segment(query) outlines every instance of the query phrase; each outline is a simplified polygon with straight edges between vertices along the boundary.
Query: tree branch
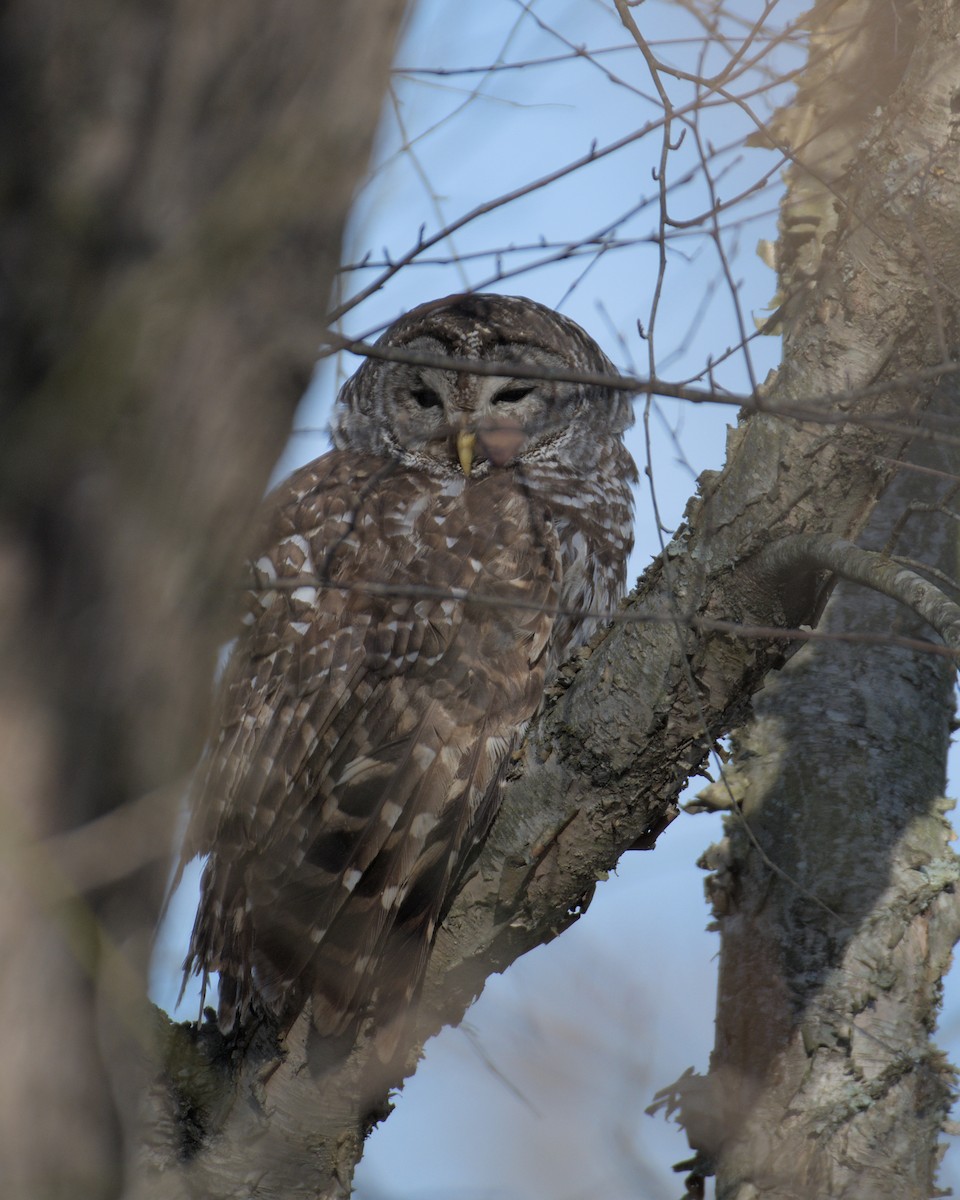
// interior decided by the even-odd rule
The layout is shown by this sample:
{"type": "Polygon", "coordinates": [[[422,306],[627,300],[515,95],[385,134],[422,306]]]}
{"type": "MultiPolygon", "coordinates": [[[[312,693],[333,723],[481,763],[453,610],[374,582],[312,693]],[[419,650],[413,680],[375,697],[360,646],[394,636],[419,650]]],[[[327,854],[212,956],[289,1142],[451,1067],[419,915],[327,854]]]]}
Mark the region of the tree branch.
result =
{"type": "Polygon", "coordinates": [[[840,577],[863,585],[904,604],[930,625],[954,651],[960,652],[960,607],[926,579],[883,554],[862,549],[849,542],[820,535],[795,535],[776,542],[757,557],[756,570],[781,579],[788,578],[797,571],[827,571],[840,577]]]}

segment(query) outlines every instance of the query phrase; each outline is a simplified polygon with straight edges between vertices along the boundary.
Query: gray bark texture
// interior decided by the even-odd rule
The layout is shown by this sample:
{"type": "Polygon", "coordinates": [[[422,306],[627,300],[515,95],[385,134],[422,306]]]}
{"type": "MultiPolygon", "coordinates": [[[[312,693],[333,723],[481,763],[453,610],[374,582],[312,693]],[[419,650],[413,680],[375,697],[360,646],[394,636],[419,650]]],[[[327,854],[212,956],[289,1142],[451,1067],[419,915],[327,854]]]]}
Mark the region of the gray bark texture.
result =
{"type": "Polygon", "coordinates": [[[145,1000],[146,966],[168,867],[180,781],[203,744],[216,651],[230,627],[236,575],[251,521],[315,360],[350,202],[366,168],[404,7],[402,0],[244,0],[179,4],[10,0],[0,15],[0,82],[4,114],[0,146],[0,292],[0,830],[0,1015],[6,1049],[0,1087],[0,1193],[8,1200],[107,1200],[123,1193],[140,1134],[137,1115],[153,1041],[153,1021],[145,1000]]]}
{"type": "MultiPolygon", "coordinates": [[[[680,1081],[679,1106],[692,1143],[717,1174],[717,1200],[836,1198],[840,1200],[923,1200],[936,1194],[935,1177],[955,1073],[930,1039],[940,1001],[940,985],[960,930],[960,862],[953,850],[943,791],[953,705],[954,665],[922,648],[931,631],[914,614],[877,593],[844,582],[837,587],[819,628],[854,639],[807,645],[755,698],[753,720],[736,735],[734,762],[701,798],[731,809],[724,840],[704,857],[713,872],[707,886],[722,937],[717,1032],[709,1076],[680,1081]],[[883,643],[890,634],[917,641],[917,649],[883,643]]],[[[881,548],[910,503],[937,506],[947,486],[944,480],[905,472],[885,494],[864,539],[881,548]]],[[[914,511],[899,541],[925,562],[956,576],[957,534],[940,512],[914,511]]],[[[925,463],[957,471],[957,453],[923,444],[925,463]]]]}
{"type": "MultiPolygon", "coordinates": [[[[939,654],[931,623],[956,647],[953,607],[942,595],[926,608],[916,581],[890,560],[883,567],[889,590],[912,602],[913,611],[861,586],[875,577],[837,586],[818,629],[830,639],[807,645],[754,699],[752,721],[734,737],[734,760],[700,800],[729,810],[725,839],[703,858],[721,945],[716,1043],[707,1077],[686,1076],[667,1092],[700,1155],[687,1186],[699,1196],[704,1173],[716,1173],[718,1200],[922,1200],[937,1195],[936,1174],[956,1074],[932,1041],[944,975],[960,932],[960,861],[952,850],[944,788],[953,710],[954,663],[939,654]]],[[[804,278],[813,279],[826,325],[857,296],[843,291],[865,268],[888,297],[887,345],[894,354],[919,332],[899,300],[923,294],[926,332],[941,337],[941,359],[956,349],[955,236],[929,222],[924,181],[944,164],[956,183],[958,83],[957,7],[928,2],[903,11],[907,21],[895,30],[875,20],[875,7],[853,3],[814,9],[812,69],[778,131],[789,140],[803,127],[809,140],[798,156],[814,170],[791,169],[780,245],[788,361],[804,278]],[[843,64],[840,97],[870,92],[869,103],[829,106],[833,66],[843,64]],[[844,249],[873,230],[871,258],[846,259],[844,249]],[[847,204],[846,179],[856,181],[855,206],[847,204]],[[840,188],[837,206],[826,182],[840,188]]],[[[960,463],[955,433],[960,404],[956,375],[937,385],[908,458],[922,469],[902,471],[883,496],[860,543],[926,566],[934,581],[957,579],[957,538],[953,502],[960,463]]]]}

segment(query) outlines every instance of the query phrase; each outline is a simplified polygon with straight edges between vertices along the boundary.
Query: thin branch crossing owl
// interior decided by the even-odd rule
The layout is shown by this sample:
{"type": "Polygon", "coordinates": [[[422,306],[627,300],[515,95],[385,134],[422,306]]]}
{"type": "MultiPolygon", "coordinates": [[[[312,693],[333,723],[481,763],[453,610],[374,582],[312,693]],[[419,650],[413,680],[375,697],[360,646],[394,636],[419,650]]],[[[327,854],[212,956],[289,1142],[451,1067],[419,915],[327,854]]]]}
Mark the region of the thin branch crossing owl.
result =
{"type": "Polygon", "coordinates": [[[423,975],[438,924],[498,808],[504,769],[557,668],[594,630],[621,597],[632,539],[632,494],[637,472],[621,438],[633,418],[628,396],[611,389],[556,380],[557,372],[617,373],[578,324],[530,300],[490,295],[461,295],[422,305],[394,324],[376,344],[421,360],[421,364],[369,358],[343,388],[335,405],[334,449],[296,472],[268,498],[242,630],[224,675],[217,728],[195,778],[184,859],[207,855],[185,973],[220,973],[219,1022],[229,1032],[254,1003],[288,1020],[308,1002],[320,1035],[348,1034],[368,1014],[385,1025],[407,1010],[423,975]],[[423,364],[432,357],[505,364],[502,374],[484,376],[423,364]],[[512,376],[508,363],[542,367],[544,379],[512,376]]]}

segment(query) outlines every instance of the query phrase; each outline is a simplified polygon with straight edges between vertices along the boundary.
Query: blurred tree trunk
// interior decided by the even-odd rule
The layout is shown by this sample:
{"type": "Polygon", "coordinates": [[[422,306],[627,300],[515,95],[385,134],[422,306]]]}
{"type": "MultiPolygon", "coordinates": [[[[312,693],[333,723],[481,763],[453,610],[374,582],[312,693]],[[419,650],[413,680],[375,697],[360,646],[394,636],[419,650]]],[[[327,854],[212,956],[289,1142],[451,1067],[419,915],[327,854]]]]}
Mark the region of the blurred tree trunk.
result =
{"type": "Polygon", "coordinates": [[[144,994],[148,954],[167,868],[180,782],[202,744],[216,650],[230,624],[235,574],[250,523],[316,357],[349,204],[366,168],[405,0],[270,0],[177,4],[10,0],[0,19],[0,78],[5,120],[0,143],[2,294],[0,301],[0,841],[0,1017],[6,1045],[0,1090],[0,1193],[11,1200],[113,1198],[122,1192],[152,1035],[144,994]]]}
{"type": "MultiPolygon", "coordinates": [[[[960,878],[943,796],[953,709],[954,662],[922,649],[939,641],[912,613],[863,587],[840,583],[818,628],[855,640],[814,642],[797,654],[755,697],[752,721],[735,737],[733,762],[701,798],[728,810],[725,840],[704,857],[722,944],[716,1042],[707,1079],[683,1079],[676,1090],[684,1124],[701,1157],[690,1184],[715,1169],[718,1200],[808,1200],[813,1197],[922,1200],[933,1195],[954,1073],[930,1039],[960,921],[954,890],[960,878]],[[916,649],[883,643],[891,635],[916,640],[916,649]]],[[[905,315],[889,329],[889,351],[912,338],[940,339],[942,360],[955,353],[957,300],[940,266],[959,246],[931,236],[923,219],[925,179],[939,168],[925,137],[928,122],[957,111],[957,6],[930,0],[896,13],[854,1],[814,7],[811,65],[793,106],[775,122],[774,135],[797,147],[802,166],[791,167],[778,247],[787,360],[795,346],[794,313],[810,324],[799,298],[814,286],[827,333],[832,316],[856,302],[857,274],[836,272],[836,251],[867,226],[877,235],[867,270],[888,292],[891,307],[922,284],[928,306],[922,324],[905,315]],[[898,175],[912,157],[914,173],[898,175]]],[[[958,578],[954,495],[960,464],[955,435],[960,404],[955,375],[937,385],[925,427],[949,431],[940,443],[918,440],[908,456],[933,472],[903,471],[881,500],[861,544],[922,562],[951,580],[958,578]]]]}

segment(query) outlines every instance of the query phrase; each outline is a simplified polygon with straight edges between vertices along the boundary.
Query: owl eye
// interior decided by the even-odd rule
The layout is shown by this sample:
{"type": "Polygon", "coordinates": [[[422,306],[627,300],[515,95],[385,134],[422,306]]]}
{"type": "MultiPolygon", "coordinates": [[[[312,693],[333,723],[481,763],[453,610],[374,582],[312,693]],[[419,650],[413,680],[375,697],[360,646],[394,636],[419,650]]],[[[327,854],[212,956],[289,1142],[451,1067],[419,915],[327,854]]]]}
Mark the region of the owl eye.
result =
{"type": "Polygon", "coordinates": [[[511,404],[516,403],[522,400],[531,393],[534,389],[533,385],[518,385],[518,386],[507,388],[498,393],[493,399],[493,402],[497,404],[511,404]]]}
{"type": "Polygon", "coordinates": [[[410,393],[411,397],[420,408],[427,409],[441,407],[442,403],[440,396],[433,389],[426,387],[419,387],[421,388],[412,389],[410,393]]]}

